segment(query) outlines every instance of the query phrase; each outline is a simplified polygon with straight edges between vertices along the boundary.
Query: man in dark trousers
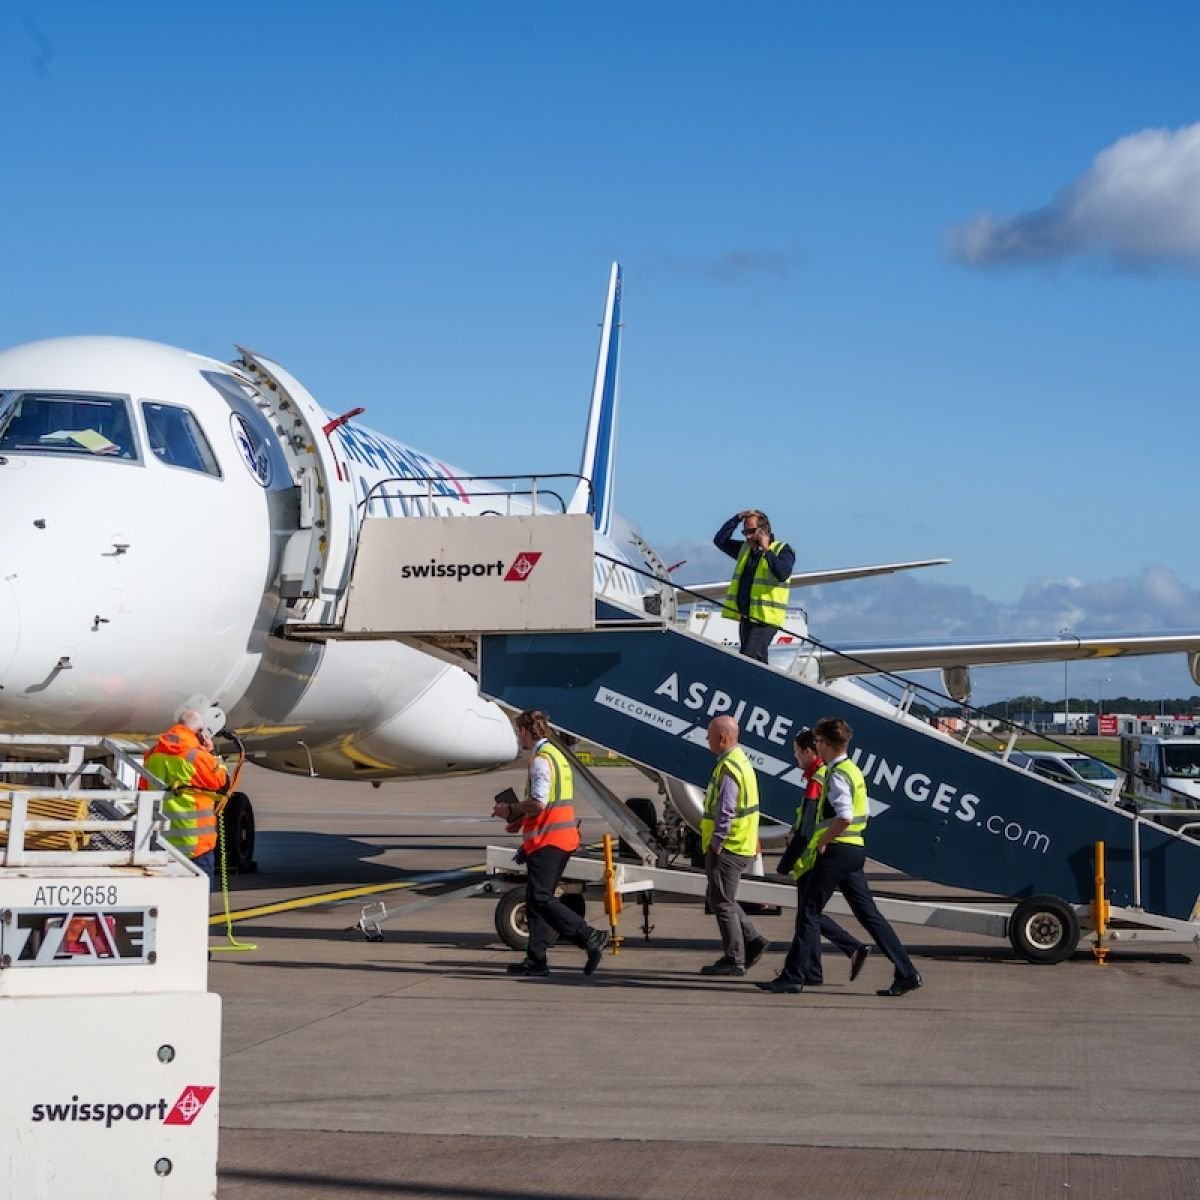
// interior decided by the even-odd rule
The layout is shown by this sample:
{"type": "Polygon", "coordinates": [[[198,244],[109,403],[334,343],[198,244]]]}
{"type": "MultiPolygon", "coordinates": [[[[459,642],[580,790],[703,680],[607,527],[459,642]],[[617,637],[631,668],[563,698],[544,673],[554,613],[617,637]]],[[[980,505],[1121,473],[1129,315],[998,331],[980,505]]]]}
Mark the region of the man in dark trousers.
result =
{"type": "Polygon", "coordinates": [[[781,975],[760,987],[771,992],[800,993],[809,979],[820,979],[820,925],[824,907],[833,892],[841,888],[857,918],[896,969],[892,984],[876,994],[896,998],[921,987],[923,982],[891,926],[876,907],[863,871],[866,856],[864,834],[870,813],[865,778],[847,753],[853,731],[841,718],[824,718],[813,728],[816,752],[826,761],[826,773],[814,832],[800,864],[803,882],[799,899],[796,933],[781,975]]]}
{"type": "Polygon", "coordinates": [[[795,553],[787,543],[774,539],[768,517],[759,510],[743,510],[728,520],[714,536],[714,545],[737,561],[722,610],[723,615],[739,621],[740,653],[762,662],[768,661],[768,647],[776,632],[785,623],[789,593],[788,581],[794,568],[795,553]],[[741,521],[744,541],[733,536],[733,529],[741,521]]]}
{"type": "Polygon", "coordinates": [[[571,855],[581,843],[573,807],[573,774],[568,758],[550,741],[547,714],[535,709],[519,713],[514,722],[519,747],[529,754],[527,782],[523,799],[512,803],[497,798],[492,815],[504,818],[509,831],[522,833],[521,855],[527,870],[526,913],[529,930],[529,943],[525,959],[506,968],[511,975],[539,977],[550,975],[546,954],[554,933],[585,951],[584,975],[592,975],[599,965],[610,935],[605,931],[594,929],[556,897],[555,890],[571,855]]]}
{"type": "MultiPolygon", "coordinates": [[[[797,922],[803,910],[803,893],[807,861],[804,853],[812,841],[826,773],[825,763],[817,752],[813,731],[806,727],[797,732],[794,741],[794,754],[805,780],[805,796],[797,810],[797,817],[792,834],[776,869],[779,874],[788,876],[796,881],[798,890],[797,922]]],[[[823,912],[820,921],[820,935],[850,959],[850,982],[857,978],[870,953],[869,948],[823,912]]],[[[819,955],[813,964],[816,974],[804,980],[810,987],[824,982],[819,955]]],[[[759,984],[766,990],[773,990],[769,985],[759,984]]],[[[844,880],[840,889],[847,894],[844,880]]]]}

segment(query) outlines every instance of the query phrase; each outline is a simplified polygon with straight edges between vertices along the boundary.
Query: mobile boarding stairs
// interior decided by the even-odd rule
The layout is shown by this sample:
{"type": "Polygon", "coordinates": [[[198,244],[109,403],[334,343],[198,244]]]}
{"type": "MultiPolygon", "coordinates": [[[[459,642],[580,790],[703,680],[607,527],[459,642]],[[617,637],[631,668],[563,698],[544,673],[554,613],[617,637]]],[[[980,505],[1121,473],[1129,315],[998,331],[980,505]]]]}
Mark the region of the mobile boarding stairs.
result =
{"type": "MultiPolygon", "coordinates": [[[[536,514],[473,520],[445,517],[363,520],[348,588],[334,624],[296,624],[287,635],[307,639],[401,639],[456,661],[477,676],[481,693],[512,710],[539,708],[551,714],[556,727],[629,759],[676,786],[704,787],[713,766],[704,731],[712,717],[725,711],[739,719],[742,745],[757,769],[763,814],[790,826],[805,789],[791,749],[795,731],[826,716],[843,717],[854,730],[853,754],[867,780],[871,806],[868,848],[871,858],[910,877],[998,897],[995,907],[880,901],[884,913],[893,919],[1003,936],[1029,961],[1057,962],[1074,952],[1082,929],[1096,928],[1097,843],[1103,843],[1103,892],[1113,941],[1200,943],[1200,842],[1117,806],[1117,796],[1093,798],[1009,763],[1015,733],[999,756],[967,746],[910,715],[911,689],[899,704],[880,699],[859,683],[825,682],[765,665],[674,626],[669,603],[657,618],[596,597],[593,526],[590,516],[536,514]],[[420,579],[413,576],[413,562],[432,566],[420,579]]],[[[704,877],[696,872],[660,869],[643,825],[588,772],[580,771],[583,793],[644,861],[618,865],[618,891],[703,893],[704,877]]],[[[738,896],[794,904],[794,887],[746,879],[738,896]]],[[[576,855],[567,875],[588,882],[603,872],[603,865],[576,855]]],[[[513,870],[511,849],[489,848],[489,869],[502,874],[513,870]]]]}

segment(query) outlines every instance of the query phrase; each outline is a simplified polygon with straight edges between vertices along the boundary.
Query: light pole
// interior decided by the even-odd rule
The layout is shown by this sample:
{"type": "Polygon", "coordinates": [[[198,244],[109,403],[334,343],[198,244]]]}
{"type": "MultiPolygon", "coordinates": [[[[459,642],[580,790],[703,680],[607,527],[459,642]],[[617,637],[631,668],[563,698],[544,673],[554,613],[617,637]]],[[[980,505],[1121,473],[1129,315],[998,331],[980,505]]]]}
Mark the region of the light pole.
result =
{"type": "MultiPolygon", "coordinates": [[[[1068,660],[1064,657],[1064,736],[1069,730],[1069,696],[1068,673],[1068,660]]],[[[1073,636],[1071,630],[1067,627],[1063,627],[1060,631],[1060,636],[1066,638],[1073,636]]]]}

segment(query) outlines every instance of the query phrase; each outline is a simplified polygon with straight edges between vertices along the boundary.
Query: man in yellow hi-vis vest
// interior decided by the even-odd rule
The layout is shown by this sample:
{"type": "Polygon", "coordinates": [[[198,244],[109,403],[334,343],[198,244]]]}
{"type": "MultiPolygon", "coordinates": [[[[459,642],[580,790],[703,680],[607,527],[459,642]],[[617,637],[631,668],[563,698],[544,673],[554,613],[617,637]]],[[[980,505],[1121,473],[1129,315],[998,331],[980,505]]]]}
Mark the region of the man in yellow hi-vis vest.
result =
{"type": "Polygon", "coordinates": [[[701,974],[739,976],[761,959],[770,943],[758,934],[736,901],[738,883],[757,853],[759,814],[757,780],[753,766],[738,743],[740,729],[732,716],[722,715],[711,720],[707,732],[708,746],[717,759],[705,796],[700,832],[708,880],[707,901],[717,919],[723,950],[720,960],[701,968],[701,974]]]}
{"type": "Polygon", "coordinates": [[[862,772],[847,754],[853,731],[841,718],[823,718],[813,729],[816,752],[826,761],[826,775],[813,836],[801,860],[802,871],[796,932],[782,972],[772,981],[759,985],[763,990],[786,993],[801,993],[806,982],[820,980],[820,926],[824,907],[835,890],[842,889],[857,918],[896,969],[893,983],[876,994],[895,998],[922,986],[922,980],[888,921],[878,912],[862,869],[866,859],[864,835],[869,816],[867,789],[862,772]]]}
{"type": "MultiPolygon", "coordinates": [[[[797,916],[802,912],[807,877],[813,864],[816,825],[827,769],[824,761],[817,752],[813,731],[805,726],[796,735],[794,741],[794,757],[803,774],[805,791],[789,841],[776,869],[778,873],[792,878],[797,884],[797,916]]],[[[848,957],[850,961],[850,982],[855,981],[869,956],[869,948],[823,912],[819,931],[822,938],[848,957]]],[[[821,985],[824,975],[810,973],[805,981],[808,986],[821,985]]],[[[757,985],[765,990],[777,990],[773,983],[757,985]]],[[[847,883],[844,879],[841,886],[844,895],[848,895],[847,883]]],[[[811,965],[821,970],[820,956],[811,965]]],[[[784,975],[789,974],[785,965],[784,975]]]]}
{"type": "Polygon", "coordinates": [[[722,609],[723,616],[739,620],[740,653],[763,662],[768,661],[768,648],[777,630],[785,624],[789,592],[789,580],[795,563],[795,553],[787,543],[774,539],[769,520],[761,510],[744,510],[730,518],[714,536],[714,545],[737,561],[722,609]],[[734,527],[741,521],[744,541],[732,536],[734,527]]]}

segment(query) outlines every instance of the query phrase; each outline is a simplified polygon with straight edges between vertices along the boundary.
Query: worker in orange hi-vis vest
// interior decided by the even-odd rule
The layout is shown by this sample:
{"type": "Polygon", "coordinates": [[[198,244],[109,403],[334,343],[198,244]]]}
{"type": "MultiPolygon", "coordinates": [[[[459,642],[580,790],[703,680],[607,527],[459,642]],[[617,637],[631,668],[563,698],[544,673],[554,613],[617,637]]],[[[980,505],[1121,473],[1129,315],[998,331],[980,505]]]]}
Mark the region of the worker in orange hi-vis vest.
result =
{"type": "Polygon", "coordinates": [[[169,822],[165,839],[185,855],[212,880],[214,873],[217,832],[216,797],[230,786],[228,772],[213,750],[213,743],[198,712],[187,708],[180,713],[177,723],[161,735],[145,761],[146,770],[160,780],[169,793],[163,803],[163,813],[169,822]]]}
{"type": "Polygon", "coordinates": [[[529,754],[527,781],[523,800],[508,801],[498,796],[491,815],[503,818],[509,831],[523,834],[518,858],[527,869],[526,912],[529,930],[529,943],[525,959],[506,968],[510,974],[537,977],[549,975],[546,953],[553,933],[587,952],[583,973],[590,976],[598,967],[610,935],[605,931],[594,929],[556,897],[555,891],[571,854],[581,845],[573,804],[573,775],[568,758],[550,741],[546,714],[536,709],[520,713],[514,722],[519,747],[529,754]]]}

